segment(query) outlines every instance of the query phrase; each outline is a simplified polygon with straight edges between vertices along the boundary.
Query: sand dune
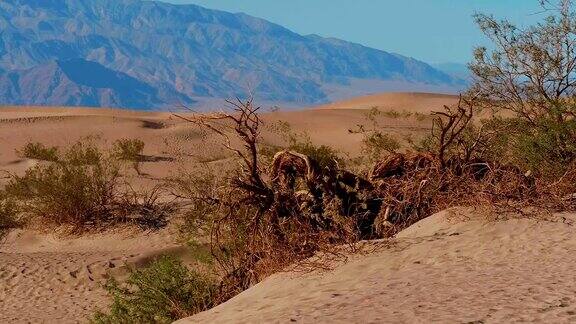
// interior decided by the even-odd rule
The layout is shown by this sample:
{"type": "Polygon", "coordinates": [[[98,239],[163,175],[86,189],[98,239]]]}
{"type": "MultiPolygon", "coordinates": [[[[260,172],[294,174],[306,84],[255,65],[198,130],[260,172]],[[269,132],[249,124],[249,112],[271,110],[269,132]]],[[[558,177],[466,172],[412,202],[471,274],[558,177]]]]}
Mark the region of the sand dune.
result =
{"type": "Polygon", "coordinates": [[[375,253],[351,257],[350,261],[328,272],[307,274],[281,273],[271,277],[222,305],[177,323],[435,323],[499,323],[522,322],[567,323],[576,321],[576,282],[572,281],[576,258],[573,252],[576,247],[576,239],[573,234],[574,214],[560,215],[548,220],[516,219],[489,221],[478,211],[467,209],[453,209],[433,216],[405,230],[388,244],[382,244],[375,253]]]}
{"type": "Polygon", "coordinates": [[[152,259],[152,256],[169,253],[178,254],[181,247],[176,244],[176,235],[170,230],[153,233],[145,233],[133,228],[123,228],[110,233],[87,235],[75,238],[66,238],[53,234],[44,234],[26,230],[17,230],[10,233],[4,244],[0,245],[0,323],[38,322],[51,323],[63,323],[86,322],[96,309],[108,306],[110,300],[101,286],[110,274],[121,278],[127,273],[126,264],[142,265],[152,259]]]}
{"type": "MultiPolygon", "coordinates": [[[[169,112],[139,112],[126,110],[47,107],[6,107],[0,109],[0,169],[20,173],[32,162],[21,160],[15,151],[29,142],[41,142],[47,145],[67,146],[82,138],[91,137],[95,143],[104,148],[110,147],[115,140],[122,138],[141,138],[146,144],[145,155],[166,158],[143,163],[143,171],[153,177],[158,178],[169,175],[169,171],[176,169],[176,162],[182,162],[188,167],[196,161],[189,156],[204,155],[211,157],[221,157],[226,154],[219,145],[214,145],[217,139],[209,136],[205,137],[198,127],[175,117],[169,112]],[[176,150],[188,156],[187,160],[168,162],[167,158],[175,158],[176,150]]],[[[329,145],[344,153],[351,154],[360,154],[362,136],[358,134],[350,134],[349,130],[367,122],[362,106],[355,107],[359,109],[314,109],[268,113],[263,114],[264,123],[263,130],[264,143],[277,143],[279,134],[269,130],[278,121],[288,121],[293,131],[300,133],[306,132],[315,143],[329,145]]],[[[429,120],[421,120],[401,118],[390,118],[383,116],[379,119],[384,130],[401,138],[409,134],[415,135],[427,133],[430,126],[429,120]]]]}
{"type": "Polygon", "coordinates": [[[429,93],[383,93],[359,97],[347,100],[340,101],[316,107],[318,109],[370,109],[374,107],[384,110],[395,110],[400,111],[404,110],[413,112],[428,113],[431,111],[441,110],[444,105],[451,105],[458,102],[458,96],[453,95],[429,93]]]}

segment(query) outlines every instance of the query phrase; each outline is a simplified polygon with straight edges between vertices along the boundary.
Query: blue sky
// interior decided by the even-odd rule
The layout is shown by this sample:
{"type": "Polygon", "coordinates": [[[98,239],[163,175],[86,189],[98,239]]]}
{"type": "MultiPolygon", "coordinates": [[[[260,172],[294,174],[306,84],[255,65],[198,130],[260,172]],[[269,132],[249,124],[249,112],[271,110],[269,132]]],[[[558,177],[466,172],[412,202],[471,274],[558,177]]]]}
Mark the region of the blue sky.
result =
{"type": "Polygon", "coordinates": [[[163,0],[169,2],[179,4],[194,3],[205,7],[233,12],[242,12],[277,23],[301,34],[317,34],[323,36],[335,37],[372,47],[413,57],[432,63],[443,63],[448,62],[465,63],[469,61],[473,46],[487,43],[474,24],[471,17],[475,12],[491,13],[498,17],[507,17],[521,26],[534,21],[543,16],[534,13],[539,12],[538,0],[163,0]]]}

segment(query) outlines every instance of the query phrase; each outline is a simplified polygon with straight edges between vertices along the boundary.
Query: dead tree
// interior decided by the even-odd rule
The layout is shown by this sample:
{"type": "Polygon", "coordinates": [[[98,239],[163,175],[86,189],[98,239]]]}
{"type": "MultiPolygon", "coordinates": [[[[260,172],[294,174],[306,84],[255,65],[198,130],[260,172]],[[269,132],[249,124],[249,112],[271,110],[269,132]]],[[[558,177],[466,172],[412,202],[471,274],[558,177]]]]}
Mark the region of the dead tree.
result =
{"type": "Polygon", "coordinates": [[[259,214],[269,209],[273,202],[273,191],[263,179],[258,157],[258,144],[260,133],[259,129],[262,123],[257,112],[261,109],[253,105],[253,99],[250,98],[245,101],[238,99],[236,101],[226,100],[232,107],[232,112],[219,112],[208,114],[196,114],[191,116],[177,115],[177,117],[200,126],[208,129],[222,138],[224,147],[234,153],[240,158],[241,164],[241,171],[239,175],[233,179],[233,184],[237,187],[244,190],[249,195],[245,198],[255,204],[260,206],[259,214]],[[236,135],[242,140],[244,149],[239,149],[232,144],[231,135],[236,135]]]}
{"type": "Polygon", "coordinates": [[[473,117],[473,111],[472,107],[467,100],[460,96],[459,102],[456,108],[452,108],[448,106],[444,106],[444,111],[431,113],[437,118],[434,119],[432,133],[436,138],[438,143],[437,156],[442,169],[446,168],[448,158],[449,150],[455,146],[465,130],[469,125],[473,117]],[[468,104],[465,108],[462,104],[468,104]]]}
{"type": "Polygon", "coordinates": [[[262,122],[258,115],[259,107],[254,107],[252,98],[245,100],[227,101],[232,108],[228,113],[223,111],[209,114],[174,115],[179,118],[205,128],[221,137],[223,146],[228,150],[234,153],[240,159],[240,167],[237,174],[231,179],[230,187],[224,197],[206,197],[206,200],[215,201],[222,213],[215,222],[211,232],[212,253],[230,278],[222,282],[229,287],[220,287],[225,290],[241,290],[246,289],[248,284],[258,280],[249,269],[263,257],[261,249],[254,247],[259,244],[258,239],[262,237],[261,227],[270,225],[270,235],[274,235],[281,239],[282,235],[276,213],[270,212],[275,202],[275,197],[272,189],[264,179],[258,156],[258,144],[262,122]],[[232,228],[238,224],[249,230],[247,245],[236,260],[219,256],[229,252],[225,242],[221,242],[223,229],[232,228]],[[242,143],[240,147],[232,142],[233,137],[239,138],[242,143]],[[244,214],[254,212],[248,220],[244,219],[244,214]]]}

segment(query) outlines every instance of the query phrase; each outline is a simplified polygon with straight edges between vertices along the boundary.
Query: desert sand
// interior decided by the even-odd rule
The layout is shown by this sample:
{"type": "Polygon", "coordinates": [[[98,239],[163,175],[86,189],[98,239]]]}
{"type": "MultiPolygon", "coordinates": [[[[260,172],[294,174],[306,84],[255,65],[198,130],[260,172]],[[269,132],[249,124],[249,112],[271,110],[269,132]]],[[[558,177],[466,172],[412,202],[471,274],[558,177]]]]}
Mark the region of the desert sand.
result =
{"type": "MultiPolygon", "coordinates": [[[[41,142],[46,145],[67,146],[81,139],[89,137],[102,148],[109,148],[115,140],[122,138],[139,138],[146,143],[144,153],[153,159],[143,164],[143,171],[149,175],[148,179],[158,179],[168,175],[183,163],[186,168],[200,160],[216,160],[224,158],[227,153],[217,144],[218,139],[210,136],[205,137],[198,127],[176,117],[170,112],[144,112],[125,110],[94,108],[26,107],[0,107],[0,169],[18,173],[22,172],[35,162],[20,159],[15,151],[29,142],[41,142]],[[177,159],[178,154],[186,155],[186,159],[177,159]]],[[[331,146],[345,154],[360,154],[362,135],[348,132],[367,122],[365,114],[373,103],[380,107],[405,107],[407,111],[416,111],[428,113],[441,108],[442,104],[453,104],[455,97],[445,95],[408,93],[404,94],[395,93],[371,97],[368,105],[364,97],[352,102],[333,103],[334,107],[329,109],[325,106],[296,111],[283,111],[272,112],[262,109],[264,122],[262,129],[263,143],[278,143],[279,134],[270,129],[279,121],[288,122],[295,133],[307,133],[313,142],[331,146]]],[[[430,127],[430,119],[418,120],[414,118],[393,118],[381,116],[379,121],[384,131],[395,135],[400,139],[407,135],[419,135],[426,134],[430,127]]],[[[182,115],[190,114],[185,111],[182,115]]]]}
{"type": "Polygon", "coordinates": [[[0,323],[65,323],[86,322],[96,309],[105,309],[110,300],[101,286],[110,275],[122,279],[127,272],[126,265],[143,266],[157,256],[167,254],[185,256],[185,249],[176,244],[176,236],[168,230],[152,233],[143,233],[134,228],[124,228],[101,234],[85,235],[81,237],[65,237],[52,233],[40,233],[28,230],[16,230],[9,234],[4,245],[0,249],[0,323]]]}
{"type": "Polygon", "coordinates": [[[432,216],[408,228],[389,241],[373,242],[374,252],[366,255],[351,256],[348,262],[337,266],[332,271],[303,274],[293,273],[281,273],[274,275],[223,304],[177,323],[466,323],[508,323],[517,322],[568,323],[576,321],[576,282],[574,276],[576,239],[573,234],[575,214],[556,215],[548,219],[489,219],[480,211],[468,209],[452,209],[432,216]]]}
{"type": "MultiPolygon", "coordinates": [[[[509,302],[535,311],[551,306],[537,316],[565,315],[572,308],[556,306],[571,303],[564,298],[571,281],[564,279],[553,284],[555,278],[570,278],[571,258],[566,249],[570,248],[569,227],[563,224],[544,223],[546,232],[530,231],[534,224],[524,221],[489,225],[460,225],[453,229],[462,234],[457,236],[429,234],[399,239],[397,247],[356,259],[332,272],[285,280],[289,274],[276,275],[227,303],[192,319],[193,322],[279,321],[320,319],[333,320],[387,319],[401,321],[422,320],[436,316],[438,320],[462,319],[479,320],[524,313],[524,311],[502,310],[496,302],[505,295],[509,302]],[[484,304],[469,303],[471,298],[487,299],[484,304]],[[519,294],[528,296],[524,302],[513,300],[519,294]],[[525,248],[530,259],[520,258],[525,248]],[[511,281],[513,288],[499,286],[511,281]],[[549,268],[567,273],[556,275],[549,268]],[[449,301],[440,303],[441,299],[450,297],[449,301]],[[355,311],[365,317],[355,317],[355,311]]],[[[57,323],[85,322],[96,308],[105,307],[110,301],[100,286],[110,274],[122,277],[126,272],[125,264],[145,265],[152,257],[165,253],[174,253],[186,257],[175,227],[172,223],[167,228],[157,232],[146,232],[130,226],[79,236],[41,232],[31,228],[14,230],[0,246],[0,323],[42,322],[57,323]]],[[[109,147],[118,138],[140,138],[146,143],[144,154],[151,158],[142,165],[143,176],[129,171],[128,180],[137,187],[151,187],[166,176],[177,175],[180,168],[192,169],[202,160],[217,165],[229,158],[211,136],[206,137],[197,127],[166,112],[141,112],[103,109],[39,107],[5,107],[0,109],[0,169],[20,175],[38,162],[18,157],[16,150],[29,142],[41,142],[47,145],[67,146],[84,137],[90,137],[99,147],[109,147]]],[[[264,113],[263,142],[275,143],[279,136],[267,127],[279,120],[288,121],[296,132],[307,132],[314,143],[332,145],[344,154],[360,154],[361,136],[347,131],[366,121],[363,107],[340,104],[332,108],[264,113]]],[[[386,131],[399,136],[426,133],[430,126],[429,120],[382,117],[380,121],[386,131]]],[[[430,103],[446,99],[447,105],[455,98],[433,95],[396,94],[374,99],[382,107],[412,100],[413,108],[422,109],[430,103]]]]}
{"type": "Polygon", "coordinates": [[[317,107],[319,109],[366,109],[377,108],[381,110],[391,110],[416,112],[425,113],[429,113],[430,111],[441,110],[444,105],[449,105],[457,103],[459,97],[455,95],[428,93],[415,93],[383,93],[357,97],[351,99],[335,102],[317,107]]]}

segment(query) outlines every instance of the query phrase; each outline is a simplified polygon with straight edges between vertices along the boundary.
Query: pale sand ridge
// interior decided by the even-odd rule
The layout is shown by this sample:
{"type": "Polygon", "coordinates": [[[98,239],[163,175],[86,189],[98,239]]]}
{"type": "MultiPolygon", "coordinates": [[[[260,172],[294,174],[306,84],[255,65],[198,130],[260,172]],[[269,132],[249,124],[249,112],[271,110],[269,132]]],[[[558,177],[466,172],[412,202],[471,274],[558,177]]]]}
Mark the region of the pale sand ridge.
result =
{"type": "Polygon", "coordinates": [[[391,246],[380,248],[378,252],[369,255],[354,257],[347,263],[325,273],[315,274],[276,274],[224,304],[178,323],[446,323],[500,323],[523,322],[567,323],[576,321],[576,282],[574,278],[576,238],[573,225],[576,215],[559,215],[552,221],[528,219],[513,219],[488,223],[476,210],[459,210],[460,216],[454,217],[454,210],[439,213],[400,233],[391,246]]]}

